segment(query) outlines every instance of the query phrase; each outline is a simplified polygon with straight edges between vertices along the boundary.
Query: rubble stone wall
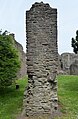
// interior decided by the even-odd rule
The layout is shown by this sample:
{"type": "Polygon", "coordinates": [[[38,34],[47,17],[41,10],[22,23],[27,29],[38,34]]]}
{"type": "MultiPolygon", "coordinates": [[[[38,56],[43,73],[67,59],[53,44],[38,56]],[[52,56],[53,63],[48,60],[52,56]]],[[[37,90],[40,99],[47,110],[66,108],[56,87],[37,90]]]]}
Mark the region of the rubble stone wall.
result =
{"type": "Polygon", "coordinates": [[[75,63],[74,61],[70,66],[70,75],[78,75],[78,59],[76,61],[75,59],[75,63]]]}
{"type": "Polygon", "coordinates": [[[27,75],[27,71],[26,60],[26,54],[23,50],[23,48],[21,44],[16,41],[15,42],[15,46],[17,49],[19,53],[19,57],[21,62],[21,65],[19,70],[17,74],[17,77],[20,78],[25,77],[23,76],[27,75]]]}
{"type": "Polygon", "coordinates": [[[21,62],[21,65],[17,74],[17,77],[18,79],[23,77],[28,74],[27,73],[26,59],[26,54],[23,50],[23,46],[18,42],[15,40],[15,36],[12,32],[10,35],[12,36],[15,43],[15,47],[18,51],[19,55],[19,58],[21,62]]]}
{"type": "Polygon", "coordinates": [[[57,38],[57,9],[53,8],[50,7],[49,4],[44,4],[42,1],[41,3],[37,3],[33,4],[30,10],[26,12],[26,22],[27,48],[27,64],[28,82],[28,86],[24,94],[24,112],[26,116],[38,115],[45,114],[55,114],[53,113],[57,111],[58,104],[57,99],[58,101],[57,94],[57,82],[56,78],[58,63],[58,57],[57,38]]]}
{"type": "Polygon", "coordinates": [[[77,63],[78,58],[78,54],[70,53],[63,53],[62,55],[61,53],[60,63],[62,67],[61,66],[61,70],[65,71],[64,72],[64,74],[68,74],[71,75],[69,74],[74,75],[78,75],[78,71],[76,71],[78,66],[78,61],[77,63]],[[75,64],[75,65],[74,66],[74,64],[75,64]],[[77,65],[77,66],[76,67],[76,65],[77,65]],[[72,70],[72,71],[71,72],[71,70],[72,70]]]}

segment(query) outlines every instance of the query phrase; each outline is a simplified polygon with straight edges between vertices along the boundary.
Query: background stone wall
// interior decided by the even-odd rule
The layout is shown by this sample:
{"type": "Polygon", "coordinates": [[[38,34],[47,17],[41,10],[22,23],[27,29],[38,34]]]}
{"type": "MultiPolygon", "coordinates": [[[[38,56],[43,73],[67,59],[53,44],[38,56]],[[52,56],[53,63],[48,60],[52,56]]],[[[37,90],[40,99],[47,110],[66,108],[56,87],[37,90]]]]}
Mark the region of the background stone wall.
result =
{"type": "Polygon", "coordinates": [[[30,10],[26,12],[26,19],[27,43],[27,64],[28,82],[28,86],[24,94],[24,112],[26,116],[36,115],[47,114],[54,114],[54,112],[56,112],[58,105],[57,100],[57,82],[56,78],[58,63],[58,59],[57,40],[57,9],[52,8],[48,5],[50,4],[45,4],[41,2],[42,3],[37,3],[33,4],[30,10]]]}
{"type": "Polygon", "coordinates": [[[18,79],[24,77],[27,73],[26,59],[26,54],[23,50],[23,46],[15,40],[15,35],[13,34],[9,34],[12,36],[15,43],[15,46],[19,53],[19,57],[21,62],[21,65],[19,70],[17,74],[17,77],[18,79]]]}
{"type": "Polygon", "coordinates": [[[64,74],[69,74],[70,75],[71,74],[71,75],[78,75],[78,69],[77,69],[78,68],[78,54],[74,54],[74,53],[63,53],[63,54],[61,54],[61,56],[59,56],[60,58],[59,58],[59,61],[60,63],[59,64],[60,64],[59,72],[64,74]],[[62,69],[60,70],[60,69],[62,69]],[[61,71],[61,72],[60,71],[61,71]]]}
{"type": "Polygon", "coordinates": [[[78,75],[78,59],[74,61],[70,66],[70,75],[78,75]]]}
{"type": "Polygon", "coordinates": [[[19,57],[21,61],[21,66],[18,72],[17,77],[20,78],[25,77],[23,76],[27,75],[27,71],[26,60],[26,54],[23,50],[23,48],[21,44],[16,41],[15,40],[15,45],[17,49],[19,52],[19,57]]]}

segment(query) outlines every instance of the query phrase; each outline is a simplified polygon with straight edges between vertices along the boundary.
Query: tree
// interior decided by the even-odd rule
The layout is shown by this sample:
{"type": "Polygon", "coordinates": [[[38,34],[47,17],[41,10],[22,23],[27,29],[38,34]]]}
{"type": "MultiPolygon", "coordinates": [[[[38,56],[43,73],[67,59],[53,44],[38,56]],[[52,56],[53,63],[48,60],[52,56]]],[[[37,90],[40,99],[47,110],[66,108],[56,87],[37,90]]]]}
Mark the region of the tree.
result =
{"type": "Polygon", "coordinates": [[[20,61],[17,49],[15,47],[15,42],[13,41],[15,41],[12,35],[10,33],[9,35],[7,31],[3,32],[5,33],[0,32],[0,87],[4,87],[9,86],[14,82],[12,81],[15,81],[17,74],[18,71],[20,66],[20,61]]]}
{"type": "Polygon", "coordinates": [[[72,40],[72,44],[73,50],[75,53],[76,55],[78,52],[78,30],[76,31],[76,35],[75,40],[73,37],[72,40]]]}

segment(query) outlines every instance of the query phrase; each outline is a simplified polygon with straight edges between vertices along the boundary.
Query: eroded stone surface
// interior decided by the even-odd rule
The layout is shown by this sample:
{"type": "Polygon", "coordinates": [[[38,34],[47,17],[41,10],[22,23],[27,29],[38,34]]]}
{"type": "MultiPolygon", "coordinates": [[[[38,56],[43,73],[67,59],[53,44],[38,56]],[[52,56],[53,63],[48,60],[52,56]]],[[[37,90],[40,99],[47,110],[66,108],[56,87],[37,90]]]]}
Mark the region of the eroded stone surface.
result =
{"type": "Polygon", "coordinates": [[[59,61],[60,62],[59,65],[60,63],[59,67],[60,65],[59,71],[63,71],[62,73],[65,74],[71,75],[69,74],[74,75],[78,75],[78,68],[77,70],[78,66],[78,54],[70,53],[64,53],[62,54],[61,55],[59,61]],[[61,69],[62,70],[60,70],[60,69],[61,69]]]}
{"type": "Polygon", "coordinates": [[[48,5],[50,4],[45,4],[41,2],[42,3],[36,3],[33,5],[32,6],[30,10],[26,12],[26,20],[27,46],[27,64],[28,82],[28,86],[24,94],[24,102],[23,100],[24,108],[24,114],[27,116],[47,114],[52,114],[56,111],[58,106],[57,100],[57,82],[56,77],[58,64],[58,60],[57,41],[57,9],[52,8],[48,5]]]}
{"type": "Polygon", "coordinates": [[[70,75],[78,75],[78,59],[74,61],[70,66],[70,75]]]}
{"type": "Polygon", "coordinates": [[[17,74],[17,77],[18,79],[24,77],[27,73],[26,59],[26,54],[23,50],[23,46],[18,42],[15,40],[15,35],[12,33],[13,34],[9,34],[12,36],[15,43],[15,46],[18,51],[20,60],[21,61],[21,65],[19,70],[17,74]]]}
{"type": "Polygon", "coordinates": [[[25,76],[26,74],[27,76],[27,72],[26,59],[26,54],[23,50],[23,48],[21,44],[16,41],[15,42],[16,48],[17,48],[19,52],[19,56],[21,63],[21,65],[17,75],[18,78],[21,78],[25,76]]]}

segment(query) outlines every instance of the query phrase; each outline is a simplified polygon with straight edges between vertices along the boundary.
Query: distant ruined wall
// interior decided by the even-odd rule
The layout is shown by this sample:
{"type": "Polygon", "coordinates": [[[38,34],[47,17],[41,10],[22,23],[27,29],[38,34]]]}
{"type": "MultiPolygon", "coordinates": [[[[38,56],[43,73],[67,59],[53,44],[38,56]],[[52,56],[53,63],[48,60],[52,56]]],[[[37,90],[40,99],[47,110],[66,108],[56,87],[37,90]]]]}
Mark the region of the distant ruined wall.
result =
{"type": "Polygon", "coordinates": [[[75,70],[78,70],[77,68],[78,66],[77,62],[78,64],[77,59],[78,61],[78,54],[70,53],[64,53],[62,54],[61,54],[60,58],[60,62],[61,66],[60,64],[61,70],[62,70],[64,74],[68,74],[71,75],[69,74],[74,75],[78,75],[78,71],[75,70]],[[77,65],[77,66],[76,67],[76,65],[77,65]]]}
{"type": "Polygon", "coordinates": [[[74,61],[70,66],[70,75],[78,75],[78,59],[74,61]]]}
{"type": "Polygon", "coordinates": [[[15,40],[15,35],[13,33],[9,34],[12,36],[15,43],[15,46],[18,51],[20,60],[21,61],[21,65],[19,70],[17,74],[17,77],[18,79],[24,77],[27,73],[26,59],[26,54],[23,50],[23,46],[15,40]]]}
{"type": "Polygon", "coordinates": [[[46,114],[50,114],[53,118],[53,115],[56,111],[57,113],[58,104],[57,99],[58,101],[57,94],[57,82],[56,78],[58,63],[58,57],[57,38],[57,9],[52,8],[48,5],[50,4],[44,4],[42,1],[41,3],[37,3],[33,4],[30,10],[26,12],[26,22],[27,40],[27,64],[28,82],[28,86],[25,92],[24,93],[24,103],[23,101],[24,108],[23,112],[26,116],[39,115],[46,114]]]}
{"type": "Polygon", "coordinates": [[[21,61],[21,66],[18,72],[17,77],[20,78],[24,77],[27,73],[26,58],[26,54],[23,50],[23,48],[21,44],[16,41],[15,42],[16,48],[18,49],[19,53],[19,57],[21,61]]]}

